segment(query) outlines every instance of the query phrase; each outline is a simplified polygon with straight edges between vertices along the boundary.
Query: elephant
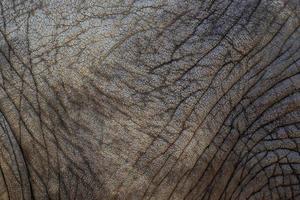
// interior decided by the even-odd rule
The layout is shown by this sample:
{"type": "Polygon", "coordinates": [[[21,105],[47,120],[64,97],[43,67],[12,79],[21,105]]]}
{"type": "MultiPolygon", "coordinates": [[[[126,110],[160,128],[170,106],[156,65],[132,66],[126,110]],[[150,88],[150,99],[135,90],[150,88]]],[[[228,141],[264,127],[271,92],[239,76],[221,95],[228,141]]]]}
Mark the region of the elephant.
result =
{"type": "Polygon", "coordinates": [[[0,199],[23,200],[57,199],[98,200],[191,200],[300,199],[300,1],[294,0],[0,0],[0,199]]]}

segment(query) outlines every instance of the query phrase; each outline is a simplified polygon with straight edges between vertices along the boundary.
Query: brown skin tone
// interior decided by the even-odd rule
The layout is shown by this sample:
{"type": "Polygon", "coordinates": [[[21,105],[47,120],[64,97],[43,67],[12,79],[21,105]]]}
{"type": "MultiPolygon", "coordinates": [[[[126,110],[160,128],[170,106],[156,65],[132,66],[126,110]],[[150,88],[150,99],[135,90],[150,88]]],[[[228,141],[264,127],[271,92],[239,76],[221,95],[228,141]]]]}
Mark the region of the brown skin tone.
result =
{"type": "Polygon", "coordinates": [[[300,195],[300,75],[300,14],[300,4],[297,0],[195,1],[121,1],[115,0],[75,1],[27,1],[5,0],[0,3],[0,199],[213,199],[298,199],[300,195]]]}

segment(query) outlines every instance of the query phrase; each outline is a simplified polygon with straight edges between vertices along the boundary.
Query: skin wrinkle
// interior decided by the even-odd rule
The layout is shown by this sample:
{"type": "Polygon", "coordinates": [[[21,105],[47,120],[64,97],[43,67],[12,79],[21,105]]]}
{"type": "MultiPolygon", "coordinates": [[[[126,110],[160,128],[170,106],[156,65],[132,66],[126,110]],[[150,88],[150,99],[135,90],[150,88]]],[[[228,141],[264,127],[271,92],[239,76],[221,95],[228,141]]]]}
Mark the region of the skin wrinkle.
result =
{"type": "Polygon", "coordinates": [[[2,0],[0,4],[0,72],[0,199],[159,199],[297,199],[300,194],[300,129],[299,90],[300,6],[298,0],[205,0],[201,1],[191,0],[184,1],[174,0],[77,0],[2,0]]]}
{"type": "MultiPolygon", "coordinates": [[[[261,77],[262,77],[262,76],[261,75],[261,77]]],[[[252,87],[253,87],[253,86],[252,85],[252,87]]],[[[248,91],[249,91],[249,90],[248,89],[248,91]]]]}

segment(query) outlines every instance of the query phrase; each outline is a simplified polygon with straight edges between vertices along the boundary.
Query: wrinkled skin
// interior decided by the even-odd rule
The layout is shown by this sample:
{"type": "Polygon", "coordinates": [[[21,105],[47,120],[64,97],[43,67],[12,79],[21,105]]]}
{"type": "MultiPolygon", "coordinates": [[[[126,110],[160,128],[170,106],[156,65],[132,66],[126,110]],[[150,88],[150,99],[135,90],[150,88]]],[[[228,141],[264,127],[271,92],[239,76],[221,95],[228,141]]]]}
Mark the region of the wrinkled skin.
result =
{"type": "Polygon", "coordinates": [[[169,0],[91,0],[48,0],[1,0],[0,5],[0,193],[0,199],[156,199],[160,200],[169,199],[300,199],[300,194],[300,50],[300,4],[298,0],[169,0]]]}

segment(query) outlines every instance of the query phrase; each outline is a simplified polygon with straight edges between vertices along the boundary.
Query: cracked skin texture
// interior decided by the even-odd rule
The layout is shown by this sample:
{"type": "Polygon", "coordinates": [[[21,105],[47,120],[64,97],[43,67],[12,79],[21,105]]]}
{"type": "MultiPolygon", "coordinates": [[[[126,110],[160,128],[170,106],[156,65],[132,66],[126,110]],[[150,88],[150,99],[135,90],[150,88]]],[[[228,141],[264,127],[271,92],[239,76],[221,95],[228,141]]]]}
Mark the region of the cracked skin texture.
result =
{"type": "Polygon", "coordinates": [[[80,0],[76,1],[66,0],[1,0],[0,6],[0,199],[18,200],[23,199],[117,199],[150,200],[179,199],[227,199],[300,199],[300,60],[300,4],[298,0],[165,0],[80,0]]]}

